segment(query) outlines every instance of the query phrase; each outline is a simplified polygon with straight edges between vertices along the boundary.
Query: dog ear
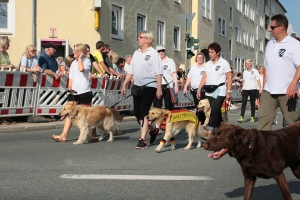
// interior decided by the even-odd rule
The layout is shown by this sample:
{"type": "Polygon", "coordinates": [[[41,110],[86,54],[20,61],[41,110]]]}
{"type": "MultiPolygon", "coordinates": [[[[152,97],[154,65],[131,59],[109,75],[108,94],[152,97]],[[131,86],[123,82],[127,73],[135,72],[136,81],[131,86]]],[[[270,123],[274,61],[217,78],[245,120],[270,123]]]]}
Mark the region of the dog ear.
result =
{"type": "Polygon", "coordinates": [[[246,130],[242,128],[236,128],[232,131],[234,131],[234,135],[236,139],[241,140],[243,137],[244,139],[244,137],[246,134],[246,130]]]}

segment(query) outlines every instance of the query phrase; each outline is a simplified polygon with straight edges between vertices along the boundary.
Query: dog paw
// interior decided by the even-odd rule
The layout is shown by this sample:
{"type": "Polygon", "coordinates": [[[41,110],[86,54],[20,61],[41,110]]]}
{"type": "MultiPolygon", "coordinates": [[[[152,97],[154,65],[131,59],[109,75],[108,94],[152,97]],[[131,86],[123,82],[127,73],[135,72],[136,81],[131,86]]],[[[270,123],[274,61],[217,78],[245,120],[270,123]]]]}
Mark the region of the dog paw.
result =
{"type": "Polygon", "coordinates": [[[202,148],[200,147],[202,146],[200,142],[197,146],[197,148],[202,148]]]}
{"type": "Polygon", "coordinates": [[[103,139],[103,137],[101,137],[97,140],[100,141],[104,140],[103,139]]]}
{"type": "Polygon", "coordinates": [[[155,150],[157,153],[161,151],[161,148],[159,147],[158,146],[155,150]]]}
{"type": "Polygon", "coordinates": [[[192,148],[190,147],[185,147],[184,150],[190,150],[192,148]]]}
{"type": "Polygon", "coordinates": [[[74,145],[79,145],[84,143],[81,141],[77,141],[72,144],[74,145]]]}
{"type": "Polygon", "coordinates": [[[109,140],[106,141],[108,142],[114,142],[114,140],[113,139],[109,139],[109,140]]]}

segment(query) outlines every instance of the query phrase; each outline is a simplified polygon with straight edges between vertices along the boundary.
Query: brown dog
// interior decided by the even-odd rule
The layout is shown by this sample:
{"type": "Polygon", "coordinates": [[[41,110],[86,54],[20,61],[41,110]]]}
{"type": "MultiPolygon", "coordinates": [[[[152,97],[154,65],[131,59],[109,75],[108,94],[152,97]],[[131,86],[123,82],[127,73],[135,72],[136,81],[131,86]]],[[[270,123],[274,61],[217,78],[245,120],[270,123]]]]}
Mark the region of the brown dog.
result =
{"type": "MultiPolygon", "coordinates": [[[[165,132],[164,138],[161,141],[159,145],[155,150],[156,152],[160,152],[168,141],[171,139],[171,150],[175,150],[175,141],[174,137],[184,128],[185,128],[187,132],[189,137],[189,141],[188,145],[183,149],[188,150],[192,147],[192,145],[194,136],[196,135],[198,140],[198,143],[197,148],[201,147],[201,143],[197,128],[198,124],[193,121],[189,120],[184,120],[173,122],[172,122],[171,118],[172,114],[170,110],[156,108],[152,108],[149,112],[147,118],[150,124],[154,121],[160,126],[165,118],[166,123],[165,132]]],[[[186,110],[191,116],[197,118],[195,114],[187,110],[186,110]]]]}
{"type": "Polygon", "coordinates": [[[104,133],[105,129],[109,132],[110,136],[108,142],[112,142],[113,140],[113,133],[116,129],[119,134],[120,134],[121,130],[120,129],[119,124],[113,116],[112,112],[107,108],[103,106],[84,107],[80,106],[76,106],[68,104],[65,104],[60,114],[62,120],[65,117],[69,117],[72,121],[80,130],[80,134],[78,140],[72,144],[79,144],[88,143],[89,139],[89,129],[97,127],[98,128],[104,133]]]}
{"type": "Polygon", "coordinates": [[[227,153],[232,157],[236,158],[240,165],[244,176],[245,189],[244,194],[244,199],[249,200],[252,194],[253,188],[257,177],[262,178],[274,178],[280,187],[282,195],[284,199],[292,199],[288,187],[283,171],[286,167],[290,167],[294,175],[300,180],[300,125],[295,125],[272,131],[261,131],[254,129],[247,130],[238,126],[227,124],[229,125],[223,125],[214,132],[214,136],[203,145],[204,149],[213,151],[217,151],[210,157],[217,159],[227,153]]]}

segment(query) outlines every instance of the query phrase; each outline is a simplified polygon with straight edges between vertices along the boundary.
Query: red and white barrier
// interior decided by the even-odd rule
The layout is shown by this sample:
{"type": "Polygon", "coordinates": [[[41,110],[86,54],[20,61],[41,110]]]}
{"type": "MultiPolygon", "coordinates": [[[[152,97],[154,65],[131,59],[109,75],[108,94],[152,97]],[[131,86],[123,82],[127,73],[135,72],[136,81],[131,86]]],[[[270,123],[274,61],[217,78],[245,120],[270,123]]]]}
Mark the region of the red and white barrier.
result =
{"type": "Polygon", "coordinates": [[[36,106],[35,98],[37,93],[37,85],[34,81],[30,73],[22,72],[0,71],[0,116],[2,117],[25,116],[29,116],[34,114],[34,110],[36,106]]]}

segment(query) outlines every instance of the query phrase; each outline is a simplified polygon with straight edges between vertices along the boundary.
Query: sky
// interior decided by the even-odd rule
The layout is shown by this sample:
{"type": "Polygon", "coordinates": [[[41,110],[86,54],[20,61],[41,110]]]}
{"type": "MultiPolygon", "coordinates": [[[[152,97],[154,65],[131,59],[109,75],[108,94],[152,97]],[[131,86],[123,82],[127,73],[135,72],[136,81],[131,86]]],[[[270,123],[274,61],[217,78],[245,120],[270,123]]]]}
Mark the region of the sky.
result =
{"type": "Polygon", "coordinates": [[[285,9],[288,12],[284,15],[286,15],[290,24],[289,26],[288,33],[292,32],[296,32],[297,37],[300,37],[300,0],[279,0],[279,1],[285,9]],[[293,30],[290,30],[291,29],[293,30]]]}

